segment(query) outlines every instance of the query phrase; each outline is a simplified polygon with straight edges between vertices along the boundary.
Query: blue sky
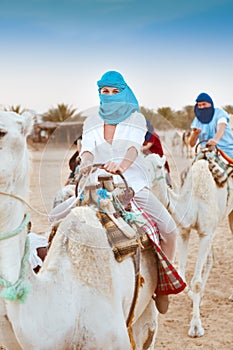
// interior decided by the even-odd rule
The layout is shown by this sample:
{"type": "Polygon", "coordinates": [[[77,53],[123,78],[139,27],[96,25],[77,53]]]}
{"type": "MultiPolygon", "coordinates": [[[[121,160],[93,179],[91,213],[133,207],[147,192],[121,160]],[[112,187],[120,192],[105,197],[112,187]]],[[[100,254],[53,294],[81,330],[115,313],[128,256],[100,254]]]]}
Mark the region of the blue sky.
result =
{"type": "Polygon", "coordinates": [[[233,0],[198,0],[194,1],[182,0],[163,0],[159,1],[137,0],[20,0],[0,0],[0,37],[1,53],[0,58],[1,68],[0,105],[14,105],[19,104],[23,107],[32,108],[41,113],[60,103],[68,104],[80,111],[99,104],[96,82],[106,70],[116,70],[121,72],[137,97],[140,105],[155,110],[160,107],[169,106],[176,110],[194,103],[196,97],[202,90],[210,94],[216,105],[222,106],[233,103],[233,0]]]}

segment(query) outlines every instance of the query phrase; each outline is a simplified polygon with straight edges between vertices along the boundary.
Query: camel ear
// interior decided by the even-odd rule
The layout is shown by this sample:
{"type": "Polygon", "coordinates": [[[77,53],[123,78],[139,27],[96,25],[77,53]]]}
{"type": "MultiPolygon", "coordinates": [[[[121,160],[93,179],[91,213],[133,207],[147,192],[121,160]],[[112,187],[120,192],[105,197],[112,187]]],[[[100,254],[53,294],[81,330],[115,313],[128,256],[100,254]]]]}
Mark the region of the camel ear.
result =
{"type": "Polygon", "coordinates": [[[22,133],[26,136],[30,134],[33,128],[33,126],[35,119],[36,115],[35,112],[29,110],[22,113],[23,120],[22,125],[22,133]]]}
{"type": "Polygon", "coordinates": [[[162,168],[165,164],[166,160],[166,156],[164,154],[162,157],[158,154],[153,153],[153,155],[157,160],[157,162],[158,166],[162,168]]]}
{"type": "Polygon", "coordinates": [[[166,162],[166,156],[164,154],[161,158],[162,164],[164,166],[166,162]]]}

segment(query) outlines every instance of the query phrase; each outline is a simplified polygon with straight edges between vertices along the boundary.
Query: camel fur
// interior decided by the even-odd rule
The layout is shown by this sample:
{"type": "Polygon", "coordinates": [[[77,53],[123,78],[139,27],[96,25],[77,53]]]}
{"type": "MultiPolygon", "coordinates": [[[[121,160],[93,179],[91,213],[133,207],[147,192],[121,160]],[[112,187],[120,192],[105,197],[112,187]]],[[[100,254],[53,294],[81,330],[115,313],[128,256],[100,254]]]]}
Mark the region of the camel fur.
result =
{"type": "Polygon", "coordinates": [[[191,230],[196,230],[199,238],[198,252],[195,269],[189,288],[187,288],[188,294],[191,299],[193,304],[192,317],[188,333],[190,337],[199,337],[204,335],[204,330],[202,326],[200,314],[200,305],[204,290],[213,262],[213,258],[212,245],[215,232],[220,222],[228,216],[229,226],[233,234],[233,177],[229,178],[226,184],[222,187],[217,186],[209,169],[208,161],[203,159],[193,163],[183,185],[178,193],[168,187],[165,180],[164,167],[165,157],[160,158],[157,154],[147,156],[148,167],[154,192],[158,198],[168,209],[176,221],[180,232],[177,245],[178,251],[178,271],[185,281],[185,274],[188,251],[188,246],[191,230]]]}
{"type": "Polygon", "coordinates": [[[9,300],[1,294],[0,299],[0,342],[7,350],[74,350],[87,350],[154,349],[157,329],[157,312],[151,297],[157,284],[157,264],[152,250],[142,255],[140,272],[145,281],[139,292],[136,308],[129,329],[126,324],[135,288],[134,264],[132,259],[126,259],[120,264],[116,262],[107,240],[105,231],[96,215],[96,209],[89,207],[75,207],[60,224],[44,263],[38,274],[34,273],[29,263],[25,264],[25,275],[21,276],[22,268],[21,263],[27,249],[27,230],[23,229],[14,236],[3,239],[4,235],[18,229],[27,208],[22,201],[11,197],[11,194],[25,199],[28,187],[27,181],[28,175],[28,160],[26,142],[26,138],[32,126],[32,120],[27,116],[23,117],[15,113],[5,112],[0,112],[0,189],[1,193],[0,212],[0,292],[7,292],[8,288],[4,284],[10,284],[14,291],[14,283],[18,280],[22,293],[27,292],[24,296],[24,302],[21,294],[16,294],[9,300]]]}

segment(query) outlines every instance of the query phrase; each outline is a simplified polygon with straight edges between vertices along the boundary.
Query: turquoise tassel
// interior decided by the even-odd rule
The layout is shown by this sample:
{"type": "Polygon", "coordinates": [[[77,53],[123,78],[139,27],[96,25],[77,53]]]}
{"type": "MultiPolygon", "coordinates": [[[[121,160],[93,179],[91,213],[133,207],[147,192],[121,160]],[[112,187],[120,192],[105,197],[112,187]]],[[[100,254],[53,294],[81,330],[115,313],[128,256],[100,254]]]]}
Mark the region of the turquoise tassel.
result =
{"type": "Polygon", "coordinates": [[[26,285],[22,286],[19,285],[15,286],[11,286],[7,288],[3,288],[3,289],[1,292],[1,296],[6,299],[10,301],[15,301],[23,303],[25,303],[27,296],[30,290],[30,286],[28,285],[26,285]]]}

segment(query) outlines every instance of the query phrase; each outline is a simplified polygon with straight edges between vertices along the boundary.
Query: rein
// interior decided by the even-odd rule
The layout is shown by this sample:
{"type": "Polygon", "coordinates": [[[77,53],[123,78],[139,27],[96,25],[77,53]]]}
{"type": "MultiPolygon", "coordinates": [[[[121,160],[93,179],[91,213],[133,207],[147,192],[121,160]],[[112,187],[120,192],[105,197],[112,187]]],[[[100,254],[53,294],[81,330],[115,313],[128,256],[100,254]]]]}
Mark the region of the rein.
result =
{"type": "Polygon", "coordinates": [[[23,219],[21,223],[17,228],[12,231],[7,232],[3,234],[0,234],[0,241],[6,239],[16,236],[18,234],[26,227],[30,220],[30,216],[29,214],[25,214],[23,219]]]}
{"type": "MultiPolygon", "coordinates": [[[[44,216],[48,218],[48,219],[52,219],[50,218],[54,216],[53,215],[44,213],[38,210],[33,207],[25,200],[21,197],[20,196],[5,192],[1,191],[0,190],[0,195],[6,196],[9,197],[16,199],[25,205],[34,212],[42,216],[44,216]]],[[[76,202],[81,198],[79,198],[80,196],[77,197],[73,204],[73,205],[77,203],[76,202]]],[[[54,215],[55,218],[57,216],[55,215],[54,215]]],[[[85,185],[84,186],[85,188],[85,185]]]]}
{"type": "MultiPolygon", "coordinates": [[[[30,243],[28,235],[25,242],[24,253],[21,262],[21,267],[19,276],[16,282],[12,283],[0,276],[0,284],[3,288],[0,294],[2,297],[8,300],[13,301],[25,302],[27,296],[29,291],[29,285],[22,285],[26,272],[26,263],[29,257],[30,251],[30,243]]],[[[11,238],[21,233],[26,227],[30,220],[30,216],[27,212],[24,216],[22,221],[19,226],[15,229],[6,233],[0,234],[0,241],[11,238]]],[[[15,198],[23,202],[25,201],[20,197],[3,192],[0,192],[0,194],[7,195],[11,197],[15,198]]]]}
{"type": "Polygon", "coordinates": [[[1,191],[0,190],[0,195],[2,195],[10,197],[18,200],[25,205],[30,209],[36,213],[41,215],[44,216],[48,217],[48,214],[43,213],[38,210],[34,208],[25,200],[21,197],[13,194],[1,191]]]}
{"type": "Polygon", "coordinates": [[[1,296],[7,300],[12,301],[17,301],[23,303],[26,301],[26,298],[29,292],[29,285],[22,285],[26,272],[26,267],[27,267],[26,263],[29,257],[30,251],[30,244],[29,237],[27,237],[25,244],[24,254],[22,259],[21,262],[21,269],[20,274],[17,281],[13,283],[12,283],[8,281],[2,277],[0,277],[0,284],[3,288],[0,294],[1,296]]]}

